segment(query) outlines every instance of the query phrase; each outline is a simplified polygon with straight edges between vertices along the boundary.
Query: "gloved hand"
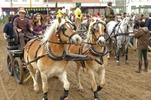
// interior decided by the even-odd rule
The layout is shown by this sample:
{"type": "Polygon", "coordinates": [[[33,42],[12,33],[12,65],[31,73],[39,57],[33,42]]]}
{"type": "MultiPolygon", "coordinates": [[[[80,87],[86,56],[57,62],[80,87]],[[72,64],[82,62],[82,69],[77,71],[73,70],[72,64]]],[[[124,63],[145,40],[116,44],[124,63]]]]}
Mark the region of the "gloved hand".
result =
{"type": "Polygon", "coordinates": [[[133,34],[129,34],[130,37],[133,37],[135,35],[133,34]]]}

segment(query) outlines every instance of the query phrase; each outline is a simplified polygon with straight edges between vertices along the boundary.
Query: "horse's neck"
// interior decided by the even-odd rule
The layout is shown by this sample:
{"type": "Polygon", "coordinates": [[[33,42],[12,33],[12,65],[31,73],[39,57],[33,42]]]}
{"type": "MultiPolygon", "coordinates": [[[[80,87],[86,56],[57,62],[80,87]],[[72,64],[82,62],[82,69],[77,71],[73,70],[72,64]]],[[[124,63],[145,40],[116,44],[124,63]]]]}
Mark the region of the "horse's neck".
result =
{"type": "Polygon", "coordinates": [[[60,42],[58,39],[57,35],[55,34],[50,38],[50,45],[49,43],[50,47],[50,48],[53,54],[56,55],[62,55],[62,53],[63,53],[65,49],[63,44],[56,44],[60,42]],[[51,43],[52,42],[57,42],[55,43],[51,43]]]}
{"type": "Polygon", "coordinates": [[[124,32],[124,34],[127,30],[127,26],[125,22],[125,20],[123,20],[120,24],[117,31],[124,32]],[[119,29],[120,29],[120,30],[119,31],[119,29]]]}
{"type": "Polygon", "coordinates": [[[91,40],[93,41],[89,42],[95,45],[92,45],[93,49],[98,52],[102,52],[102,48],[104,47],[102,47],[95,43],[97,42],[95,40],[91,40]]]}
{"type": "Polygon", "coordinates": [[[98,52],[103,52],[104,48],[105,47],[102,47],[97,44],[95,45],[93,45],[94,50],[98,52]]]}

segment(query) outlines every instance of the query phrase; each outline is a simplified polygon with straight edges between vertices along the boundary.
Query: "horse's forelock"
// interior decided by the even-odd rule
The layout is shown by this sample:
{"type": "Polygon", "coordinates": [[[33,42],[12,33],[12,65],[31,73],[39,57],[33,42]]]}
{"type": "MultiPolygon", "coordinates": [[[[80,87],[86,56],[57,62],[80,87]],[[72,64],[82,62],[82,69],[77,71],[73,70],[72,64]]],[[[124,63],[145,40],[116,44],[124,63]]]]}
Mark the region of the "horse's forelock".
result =
{"type": "Polygon", "coordinates": [[[104,24],[106,24],[105,21],[104,21],[99,18],[92,18],[91,21],[91,23],[90,23],[88,32],[87,39],[88,40],[92,39],[91,28],[93,27],[94,23],[98,22],[97,21],[97,20],[104,24]]]}
{"type": "Polygon", "coordinates": [[[42,42],[45,42],[49,40],[54,33],[56,33],[58,27],[59,27],[65,23],[65,20],[63,19],[55,19],[51,26],[49,28],[48,26],[44,34],[44,39],[43,37],[42,42]]]}

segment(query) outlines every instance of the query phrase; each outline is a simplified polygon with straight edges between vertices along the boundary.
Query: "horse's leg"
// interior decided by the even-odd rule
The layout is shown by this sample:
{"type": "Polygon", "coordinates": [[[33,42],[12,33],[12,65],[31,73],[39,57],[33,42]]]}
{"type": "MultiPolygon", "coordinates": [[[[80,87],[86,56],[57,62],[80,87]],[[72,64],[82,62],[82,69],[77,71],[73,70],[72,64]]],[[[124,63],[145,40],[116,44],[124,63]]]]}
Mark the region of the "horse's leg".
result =
{"type": "Polygon", "coordinates": [[[114,59],[118,58],[117,57],[117,52],[116,54],[117,46],[117,41],[115,39],[113,44],[114,54],[114,59]]]}
{"type": "Polygon", "coordinates": [[[83,88],[81,84],[79,76],[80,74],[80,66],[77,64],[75,72],[78,84],[78,90],[83,91],[83,88]]]}
{"type": "Polygon", "coordinates": [[[117,44],[117,60],[116,65],[119,66],[120,64],[120,55],[121,49],[120,44],[117,44]]]}
{"type": "Polygon", "coordinates": [[[125,64],[129,64],[128,57],[128,46],[126,47],[125,56],[125,64]]]}
{"type": "Polygon", "coordinates": [[[104,87],[105,83],[105,68],[104,64],[100,66],[98,73],[100,80],[100,84],[101,85],[97,86],[97,91],[99,91],[104,87]]]}
{"type": "Polygon", "coordinates": [[[67,78],[67,72],[65,70],[59,77],[59,79],[63,82],[64,92],[62,96],[61,95],[60,100],[64,100],[64,99],[68,98],[68,93],[70,85],[70,84],[67,78]]]}
{"type": "Polygon", "coordinates": [[[108,48],[109,50],[108,49],[109,52],[107,54],[107,58],[110,59],[111,46],[112,44],[111,45],[112,41],[110,38],[107,43],[108,48]]]}
{"type": "Polygon", "coordinates": [[[42,85],[43,93],[44,93],[43,96],[43,100],[48,100],[48,95],[47,97],[48,91],[48,78],[46,74],[44,73],[46,72],[41,72],[42,85]]]}
{"type": "Polygon", "coordinates": [[[38,82],[35,76],[35,70],[30,63],[29,65],[28,63],[27,67],[33,80],[34,85],[34,89],[37,94],[39,91],[39,87],[38,82]]]}
{"type": "Polygon", "coordinates": [[[95,100],[99,100],[99,97],[97,91],[98,93],[97,89],[97,86],[95,78],[94,71],[92,69],[88,69],[88,71],[87,71],[91,81],[92,89],[94,93],[94,98],[95,100]]]}

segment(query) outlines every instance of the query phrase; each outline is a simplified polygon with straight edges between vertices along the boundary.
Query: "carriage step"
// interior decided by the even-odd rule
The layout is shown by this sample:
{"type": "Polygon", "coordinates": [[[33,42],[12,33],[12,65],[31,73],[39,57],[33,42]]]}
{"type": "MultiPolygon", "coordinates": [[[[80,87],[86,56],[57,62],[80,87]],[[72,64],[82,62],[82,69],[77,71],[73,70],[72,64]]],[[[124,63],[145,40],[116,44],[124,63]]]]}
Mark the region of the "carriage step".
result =
{"type": "Polygon", "coordinates": [[[7,48],[6,46],[7,50],[14,50],[18,49],[18,46],[7,46],[7,48]]]}
{"type": "Polygon", "coordinates": [[[22,54],[23,52],[23,50],[7,50],[11,53],[16,54],[22,54]]]}

